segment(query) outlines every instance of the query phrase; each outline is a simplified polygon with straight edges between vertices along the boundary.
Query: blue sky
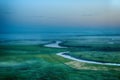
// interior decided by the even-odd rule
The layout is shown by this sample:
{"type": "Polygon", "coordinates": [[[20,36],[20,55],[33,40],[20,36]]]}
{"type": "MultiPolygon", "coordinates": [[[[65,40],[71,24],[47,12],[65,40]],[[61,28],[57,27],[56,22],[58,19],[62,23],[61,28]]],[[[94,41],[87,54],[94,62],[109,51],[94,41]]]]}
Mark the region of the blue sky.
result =
{"type": "Polygon", "coordinates": [[[87,26],[91,25],[92,26],[115,25],[119,25],[120,17],[120,0],[10,0],[10,1],[6,3],[10,4],[8,5],[11,12],[11,15],[9,15],[11,19],[11,20],[21,22],[29,22],[45,24],[52,25],[50,24],[57,25],[61,24],[64,25],[70,25],[87,26]]]}
{"type": "Polygon", "coordinates": [[[81,27],[109,27],[120,27],[120,0],[2,0],[1,2],[4,7],[8,10],[9,13],[4,15],[8,16],[7,17],[7,21],[12,23],[13,24],[27,24],[31,25],[36,24],[37,26],[40,25],[39,27],[48,26],[46,27],[52,26],[56,26],[54,27],[60,26],[65,27],[76,27],[74,26],[81,27]]]}

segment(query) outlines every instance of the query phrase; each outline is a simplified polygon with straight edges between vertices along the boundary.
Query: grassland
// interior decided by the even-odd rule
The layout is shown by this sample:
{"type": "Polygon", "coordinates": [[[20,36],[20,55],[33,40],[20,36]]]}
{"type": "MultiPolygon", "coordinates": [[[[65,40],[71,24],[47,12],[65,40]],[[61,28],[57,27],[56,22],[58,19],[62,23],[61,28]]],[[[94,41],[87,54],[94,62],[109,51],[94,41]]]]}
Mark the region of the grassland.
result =
{"type": "Polygon", "coordinates": [[[69,40],[65,40],[64,43],[60,44],[63,46],[66,46],[70,48],[75,48],[79,50],[80,52],[80,50],[87,51],[104,51],[109,52],[116,51],[120,51],[120,39],[116,39],[106,38],[99,38],[101,39],[97,38],[91,38],[93,39],[89,38],[84,38],[82,39],[77,39],[69,40]]]}
{"type": "Polygon", "coordinates": [[[62,80],[63,79],[67,80],[67,78],[64,74],[68,75],[67,74],[69,70],[65,70],[68,68],[62,63],[70,61],[63,58],[59,57],[56,55],[55,54],[62,51],[66,51],[62,49],[48,48],[46,48],[40,45],[1,45],[0,48],[1,53],[0,54],[0,80],[52,80],[53,78],[58,80],[62,80]],[[51,76],[54,75],[56,76],[51,76]],[[57,73],[58,72],[60,73],[57,73]]]}
{"type": "Polygon", "coordinates": [[[105,63],[118,63],[119,65],[120,61],[120,52],[110,52],[96,51],[81,51],[77,52],[72,52],[67,54],[70,55],[76,58],[85,60],[94,61],[105,63]]]}
{"type": "Polygon", "coordinates": [[[118,40],[106,39],[89,39],[91,40],[87,39],[82,39],[84,40],[68,40],[61,44],[62,46],[66,46],[69,47],[70,50],[68,50],[72,52],[68,54],[72,56],[73,56],[79,59],[79,58],[82,59],[96,61],[101,62],[105,63],[103,62],[116,63],[120,63],[120,42],[119,42],[120,40],[116,39],[118,40]]]}
{"type": "MultiPolygon", "coordinates": [[[[75,53],[78,51],[79,51],[79,48],[73,47],[72,48],[70,47],[67,49],[48,48],[43,46],[44,45],[1,45],[0,48],[0,80],[120,80],[120,67],[114,66],[108,66],[91,64],[79,62],[74,61],[67,59],[61,57],[56,55],[56,53],[61,52],[67,51],[69,50],[75,53]]],[[[80,52],[76,53],[78,54],[80,52]]]]}

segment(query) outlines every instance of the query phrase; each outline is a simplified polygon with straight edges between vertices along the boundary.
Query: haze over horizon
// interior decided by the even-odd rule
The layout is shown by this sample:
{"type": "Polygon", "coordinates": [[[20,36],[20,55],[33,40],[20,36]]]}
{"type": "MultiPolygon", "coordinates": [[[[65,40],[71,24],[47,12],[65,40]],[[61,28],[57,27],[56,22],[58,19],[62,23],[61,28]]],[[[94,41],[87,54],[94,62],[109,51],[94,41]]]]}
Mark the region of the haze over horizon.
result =
{"type": "Polygon", "coordinates": [[[84,30],[84,32],[91,31],[89,30],[93,31],[100,32],[100,31],[105,32],[105,31],[110,32],[114,32],[119,33],[120,25],[120,0],[9,0],[3,0],[5,1],[0,1],[3,4],[0,4],[2,7],[1,11],[3,11],[1,20],[2,21],[1,33],[10,32],[58,32],[56,31],[61,32],[80,32],[84,30]]]}

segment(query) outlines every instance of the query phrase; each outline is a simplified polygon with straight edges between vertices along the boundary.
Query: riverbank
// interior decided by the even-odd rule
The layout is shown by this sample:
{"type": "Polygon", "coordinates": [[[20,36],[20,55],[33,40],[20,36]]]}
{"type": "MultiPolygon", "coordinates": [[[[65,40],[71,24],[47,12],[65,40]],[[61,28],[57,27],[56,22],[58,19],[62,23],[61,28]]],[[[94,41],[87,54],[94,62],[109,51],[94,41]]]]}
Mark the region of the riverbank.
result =
{"type": "MultiPolygon", "coordinates": [[[[91,60],[87,61],[89,60],[78,59],[69,55],[65,55],[65,53],[69,53],[69,51],[65,52],[62,52],[55,54],[64,58],[65,58],[76,61],[81,62],[93,64],[105,65],[114,66],[120,66],[120,64],[114,63],[105,63],[94,61],[89,61],[91,60]]],[[[61,41],[56,41],[55,43],[51,43],[43,46],[47,47],[58,48],[65,48],[59,45],[59,44],[63,42],[61,41]]]]}

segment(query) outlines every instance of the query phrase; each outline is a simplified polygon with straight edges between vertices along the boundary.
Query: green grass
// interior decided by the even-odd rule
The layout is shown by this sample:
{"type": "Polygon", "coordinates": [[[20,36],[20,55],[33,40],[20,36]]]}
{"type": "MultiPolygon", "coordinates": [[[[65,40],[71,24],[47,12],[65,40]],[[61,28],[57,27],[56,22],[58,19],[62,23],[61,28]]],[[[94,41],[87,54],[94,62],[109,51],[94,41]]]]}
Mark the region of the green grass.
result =
{"type": "MultiPolygon", "coordinates": [[[[107,66],[91,64],[83,63],[72,61],[56,55],[56,53],[61,52],[63,52],[69,50],[73,50],[73,53],[77,55],[80,54],[82,55],[81,52],[76,52],[80,50],[75,48],[62,49],[50,48],[46,48],[41,45],[4,45],[5,46],[0,46],[0,52],[1,50],[0,57],[0,80],[120,80],[120,67],[111,66],[107,66]],[[1,64],[2,62],[7,63],[7,65],[5,64],[1,64]],[[77,64],[77,68],[76,66],[77,64]]],[[[98,53],[102,55],[104,54],[108,55],[105,53],[98,53]]],[[[90,56],[91,58],[91,55],[84,55],[86,56],[90,56]]],[[[83,53],[86,54],[84,53],[89,54],[88,52],[83,53]]],[[[118,54],[120,53],[116,53],[116,55],[118,54]]],[[[95,53],[97,52],[92,52],[95,53]]]]}
{"type": "Polygon", "coordinates": [[[73,50],[72,48],[78,48],[76,49],[81,50],[88,51],[86,50],[91,51],[109,51],[107,52],[114,51],[120,51],[120,44],[119,40],[113,40],[99,39],[85,39],[81,40],[77,39],[79,40],[69,40],[63,41],[65,42],[60,45],[65,46],[71,48],[73,50]],[[112,42],[112,44],[110,43],[108,42],[112,42]]]}
{"type": "MultiPolygon", "coordinates": [[[[5,46],[0,46],[0,52],[1,50],[0,56],[1,54],[0,58],[0,62],[3,61],[9,61],[13,62],[11,61],[16,62],[14,61],[19,62],[21,62],[27,60],[42,59],[46,60],[47,61],[58,62],[54,59],[59,59],[59,57],[55,54],[57,53],[63,51],[61,52],[67,51],[65,49],[61,49],[51,48],[46,48],[40,45],[8,45],[10,46],[6,45],[7,46],[3,45],[5,46]]],[[[65,61],[64,59],[63,61],[65,61]]]]}
{"type": "Polygon", "coordinates": [[[116,63],[120,63],[120,43],[118,39],[114,39],[114,40],[107,38],[104,39],[104,38],[100,39],[86,39],[78,40],[80,39],[76,40],[68,40],[64,41],[61,45],[66,46],[68,47],[68,51],[70,51],[72,52],[68,54],[70,55],[80,59],[90,60],[95,61],[103,62],[116,63]],[[113,42],[113,44],[109,44],[109,42],[113,42]]]}
{"type": "Polygon", "coordinates": [[[46,48],[40,45],[4,45],[3,47],[2,45],[0,46],[0,51],[2,52],[0,53],[2,55],[2,54],[4,55],[7,54],[7,55],[10,54],[11,55],[11,54],[49,54],[52,53],[53,54],[53,53],[56,53],[61,51],[65,51],[64,49],[56,49],[56,48],[46,48]],[[4,53],[6,53],[4,54],[4,53]]]}
{"type": "Polygon", "coordinates": [[[7,66],[5,68],[5,66],[0,68],[0,80],[54,80],[52,79],[59,80],[68,80],[69,76],[69,70],[70,72],[69,68],[68,68],[65,66],[61,64],[53,64],[46,62],[42,60],[37,61],[35,62],[22,64],[18,66],[9,66],[11,67],[7,66]]]}
{"type": "Polygon", "coordinates": [[[0,51],[1,49],[2,53],[0,53],[0,80],[54,80],[52,79],[61,80],[68,80],[69,76],[68,77],[65,75],[69,75],[68,70],[65,69],[69,68],[65,66],[64,63],[70,61],[68,60],[63,58],[56,55],[56,53],[63,51],[67,51],[63,49],[47,48],[43,47],[40,45],[8,45],[10,46],[6,45],[7,46],[3,45],[5,46],[0,46],[0,51]]]}
{"type": "Polygon", "coordinates": [[[118,52],[110,52],[96,51],[81,51],[79,52],[75,52],[67,53],[70,55],[79,59],[91,60],[94,61],[102,62],[105,63],[103,62],[116,63],[120,63],[120,52],[116,51],[118,52]]]}
{"type": "Polygon", "coordinates": [[[109,71],[99,70],[101,71],[97,70],[80,70],[75,72],[76,74],[71,75],[74,76],[71,80],[120,80],[119,73],[120,75],[120,72],[114,71],[109,71]],[[114,74],[113,75],[113,73],[114,73],[114,74]]]}

